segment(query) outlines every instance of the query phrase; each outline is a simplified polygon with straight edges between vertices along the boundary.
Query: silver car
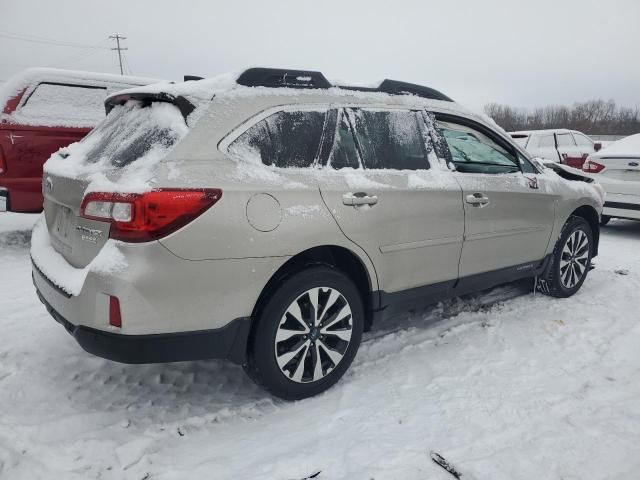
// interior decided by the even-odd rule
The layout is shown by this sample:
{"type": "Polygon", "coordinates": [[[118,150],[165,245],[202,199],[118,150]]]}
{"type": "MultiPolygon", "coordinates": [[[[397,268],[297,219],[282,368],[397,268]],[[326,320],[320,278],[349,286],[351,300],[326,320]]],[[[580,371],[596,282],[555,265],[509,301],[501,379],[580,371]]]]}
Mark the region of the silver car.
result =
{"type": "Polygon", "coordinates": [[[585,280],[598,247],[602,192],[593,180],[561,165],[555,172],[534,161],[501,130],[433,89],[387,79],[375,88],[331,85],[320,72],[251,68],[240,75],[129,89],[107,98],[108,117],[83,141],[54,154],[45,166],[43,184],[45,214],[32,235],[33,278],[39,297],[52,315],[90,353],[124,363],[167,362],[221,357],[243,365],[249,376],[275,396],[298,400],[326,390],[344,374],[356,355],[363,332],[380,319],[405,310],[521,278],[536,277],[538,289],[558,298],[573,295],[585,280]]]}

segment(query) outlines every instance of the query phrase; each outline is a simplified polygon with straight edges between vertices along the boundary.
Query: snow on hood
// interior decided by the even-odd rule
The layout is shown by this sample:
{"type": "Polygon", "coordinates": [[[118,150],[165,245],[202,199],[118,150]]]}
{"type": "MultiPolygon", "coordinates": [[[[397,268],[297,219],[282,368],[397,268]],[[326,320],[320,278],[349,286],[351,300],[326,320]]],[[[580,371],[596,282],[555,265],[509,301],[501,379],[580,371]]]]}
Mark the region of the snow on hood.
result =
{"type": "MultiPolygon", "coordinates": [[[[544,167],[542,174],[547,177],[563,183],[572,190],[583,195],[594,198],[601,208],[604,203],[604,189],[596,179],[580,170],[574,168],[567,165],[551,161],[541,162],[544,167]]],[[[543,183],[543,188],[546,186],[543,183]]]]}
{"type": "Polygon", "coordinates": [[[638,133],[614,142],[602,149],[598,152],[590,156],[594,157],[622,156],[625,157],[640,157],[640,133],[638,133]]]}

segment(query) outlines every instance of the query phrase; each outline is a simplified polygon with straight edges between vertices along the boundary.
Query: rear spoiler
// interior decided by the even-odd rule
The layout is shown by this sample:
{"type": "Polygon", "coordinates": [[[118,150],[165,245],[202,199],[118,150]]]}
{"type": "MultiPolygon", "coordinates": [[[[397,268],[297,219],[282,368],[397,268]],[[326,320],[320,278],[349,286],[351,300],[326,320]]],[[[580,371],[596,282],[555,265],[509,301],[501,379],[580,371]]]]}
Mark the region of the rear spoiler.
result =
{"type": "Polygon", "coordinates": [[[122,105],[131,100],[137,100],[147,104],[154,102],[161,102],[170,103],[176,106],[179,110],[186,122],[188,116],[195,110],[195,106],[183,96],[175,96],[164,92],[152,93],[136,92],[134,93],[128,93],[118,94],[108,97],[105,101],[105,109],[107,114],[117,105],[122,105]]]}

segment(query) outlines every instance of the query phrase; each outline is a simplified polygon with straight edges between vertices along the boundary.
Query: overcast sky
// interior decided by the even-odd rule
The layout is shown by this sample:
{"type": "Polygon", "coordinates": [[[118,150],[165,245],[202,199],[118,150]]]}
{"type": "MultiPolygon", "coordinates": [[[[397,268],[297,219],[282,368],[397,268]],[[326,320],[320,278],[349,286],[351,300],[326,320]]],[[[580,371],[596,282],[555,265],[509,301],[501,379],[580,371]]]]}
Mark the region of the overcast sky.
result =
{"type": "Polygon", "coordinates": [[[0,0],[0,81],[29,66],[50,66],[117,73],[117,57],[107,36],[117,32],[125,36],[127,69],[137,75],[176,80],[187,74],[206,76],[258,65],[322,70],[327,77],[362,83],[391,78],[432,86],[470,107],[479,108],[491,101],[526,107],[581,101],[594,98],[613,99],[626,106],[640,105],[640,0],[556,0],[410,1],[406,0],[366,1],[249,1],[95,0],[0,0]],[[8,38],[13,37],[87,45],[104,48],[84,49],[8,38]]]}

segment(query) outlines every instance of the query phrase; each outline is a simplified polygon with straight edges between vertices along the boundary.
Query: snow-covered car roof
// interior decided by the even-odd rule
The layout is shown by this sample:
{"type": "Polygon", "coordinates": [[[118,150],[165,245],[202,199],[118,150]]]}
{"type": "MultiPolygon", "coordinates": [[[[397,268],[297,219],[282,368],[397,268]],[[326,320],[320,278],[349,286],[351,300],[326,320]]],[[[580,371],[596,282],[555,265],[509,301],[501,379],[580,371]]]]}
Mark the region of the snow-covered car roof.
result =
{"type": "Polygon", "coordinates": [[[0,90],[0,118],[3,123],[51,127],[92,128],[105,117],[104,99],[109,93],[133,86],[159,82],[157,79],[79,71],[44,68],[30,68],[11,78],[0,90]]]}
{"type": "Polygon", "coordinates": [[[591,155],[591,157],[599,158],[606,157],[640,157],[640,133],[638,133],[614,142],[608,145],[596,153],[591,155]]]}
{"type": "MultiPolygon", "coordinates": [[[[301,86],[297,84],[272,85],[258,81],[255,85],[249,86],[246,76],[257,71],[271,71],[283,75],[293,76],[297,70],[252,68],[244,71],[227,73],[211,78],[174,83],[167,82],[131,88],[116,92],[108,96],[105,101],[108,107],[117,104],[121,104],[130,99],[150,97],[160,101],[172,101],[186,99],[191,105],[182,112],[185,117],[192,111],[210,102],[214,97],[239,100],[243,98],[270,97],[285,98],[292,103],[304,103],[312,98],[315,103],[320,97],[322,102],[334,103],[361,101],[365,103],[404,106],[415,108],[430,108],[437,107],[441,110],[464,114],[496,128],[496,124],[485,115],[467,109],[439,92],[428,87],[390,80],[385,80],[377,86],[364,87],[330,83],[320,72],[307,72],[314,75],[321,75],[322,82],[318,85],[301,86]]],[[[297,77],[305,79],[312,77],[300,76],[297,77]]]]}

